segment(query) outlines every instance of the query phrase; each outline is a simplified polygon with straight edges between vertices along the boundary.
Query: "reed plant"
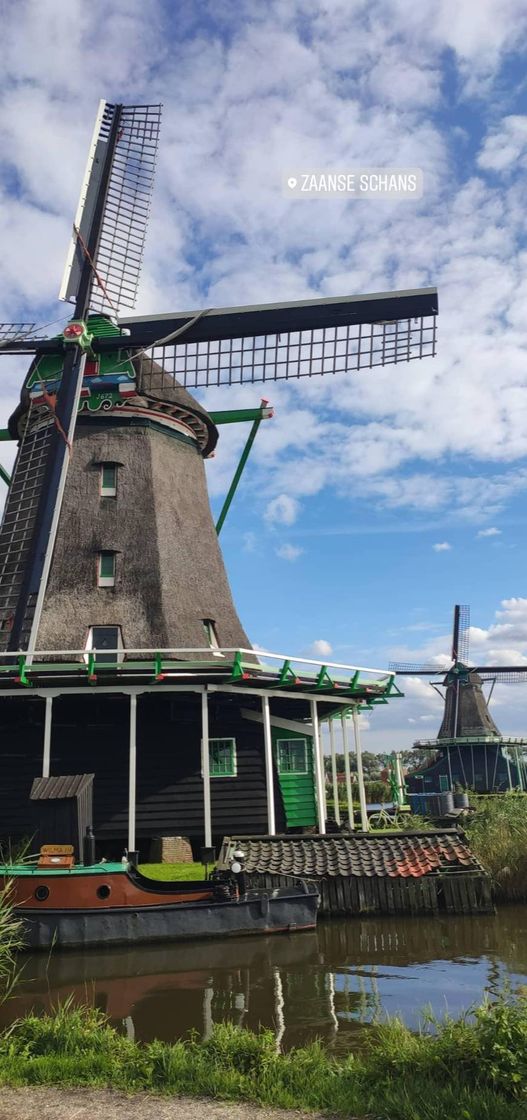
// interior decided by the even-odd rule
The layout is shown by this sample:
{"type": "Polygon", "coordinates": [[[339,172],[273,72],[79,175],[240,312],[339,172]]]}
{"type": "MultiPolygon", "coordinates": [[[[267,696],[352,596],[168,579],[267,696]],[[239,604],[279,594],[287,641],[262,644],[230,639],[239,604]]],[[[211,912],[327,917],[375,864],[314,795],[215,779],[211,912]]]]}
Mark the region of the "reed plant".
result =
{"type": "Polygon", "coordinates": [[[8,882],[0,891],[0,1002],[5,1001],[11,993],[17,978],[17,953],[24,947],[23,929],[21,921],[15,916],[11,901],[12,885],[8,882]]]}
{"type": "Polygon", "coordinates": [[[459,1020],[424,1021],[420,1033],[413,1033],[397,1019],[373,1027],[368,1045],[344,1059],[333,1058],[318,1044],[281,1053],[272,1032],[253,1033],[227,1024],[217,1025],[205,1041],[195,1036],[171,1044],[159,1041],[139,1045],[116,1032],[97,1008],[75,1008],[70,1001],[46,1017],[29,1016],[18,1021],[0,1036],[0,1084],[16,1085],[86,1086],[252,1102],[256,1104],[389,1120],[525,1120],[527,1097],[527,1004],[524,1000],[509,1001],[504,997],[495,1004],[488,1003],[459,1020]]]}
{"type": "Polygon", "coordinates": [[[471,796],[471,805],[476,811],[468,817],[465,826],[472,851],[492,877],[496,901],[527,901],[527,794],[508,791],[507,793],[483,797],[471,796]]]}

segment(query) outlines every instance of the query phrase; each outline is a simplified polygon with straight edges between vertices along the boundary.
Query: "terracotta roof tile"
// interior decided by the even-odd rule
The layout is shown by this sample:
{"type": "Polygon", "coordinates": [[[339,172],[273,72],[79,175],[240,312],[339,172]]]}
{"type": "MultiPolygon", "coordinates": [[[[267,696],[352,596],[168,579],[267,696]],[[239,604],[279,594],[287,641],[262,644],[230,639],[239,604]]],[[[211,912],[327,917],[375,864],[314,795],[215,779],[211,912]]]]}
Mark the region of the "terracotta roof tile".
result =
{"type": "Polygon", "coordinates": [[[246,855],[246,870],[252,872],[305,876],[404,877],[416,878],[446,870],[470,868],[480,872],[480,866],[459,834],[431,834],[392,836],[374,835],[320,837],[307,835],[276,838],[240,837],[226,838],[219,861],[227,864],[230,852],[241,846],[246,855]]]}

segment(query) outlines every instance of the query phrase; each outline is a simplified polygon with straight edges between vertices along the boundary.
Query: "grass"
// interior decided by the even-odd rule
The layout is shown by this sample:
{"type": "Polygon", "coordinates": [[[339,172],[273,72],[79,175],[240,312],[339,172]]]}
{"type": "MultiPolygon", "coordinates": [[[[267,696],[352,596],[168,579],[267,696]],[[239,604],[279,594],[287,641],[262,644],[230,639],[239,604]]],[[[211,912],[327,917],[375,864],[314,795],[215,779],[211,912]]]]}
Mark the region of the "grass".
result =
{"type": "Polygon", "coordinates": [[[510,1004],[503,999],[494,1005],[484,1004],[471,1018],[424,1025],[421,1033],[415,1035],[397,1019],[373,1028],[369,1048],[340,1061],[326,1054],[318,1044],[278,1054],[274,1034],[263,1031],[257,1035],[225,1023],[215,1027],[210,1038],[202,1042],[196,1036],[172,1044],[156,1041],[142,1045],[127,1039],[111,1028],[101,1012],[93,1008],[76,1009],[68,1002],[52,1014],[41,1018],[31,1015],[15,1023],[0,1036],[0,1084],[15,1086],[46,1085],[69,1087],[85,1086],[215,1098],[277,1107],[305,1109],[386,1120],[516,1120],[525,1119],[527,1098],[527,1004],[521,1000],[510,1004]]]}
{"type": "Polygon", "coordinates": [[[477,811],[468,817],[464,825],[473,852],[492,877],[494,894],[497,901],[527,901],[527,795],[520,793],[507,793],[485,797],[471,797],[471,804],[477,811]]]}
{"type": "Polygon", "coordinates": [[[202,880],[205,876],[205,866],[201,863],[186,863],[156,863],[140,864],[139,869],[142,874],[152,879],[165,881],[180,880],[188,881],[191,880],[202,880]]]}

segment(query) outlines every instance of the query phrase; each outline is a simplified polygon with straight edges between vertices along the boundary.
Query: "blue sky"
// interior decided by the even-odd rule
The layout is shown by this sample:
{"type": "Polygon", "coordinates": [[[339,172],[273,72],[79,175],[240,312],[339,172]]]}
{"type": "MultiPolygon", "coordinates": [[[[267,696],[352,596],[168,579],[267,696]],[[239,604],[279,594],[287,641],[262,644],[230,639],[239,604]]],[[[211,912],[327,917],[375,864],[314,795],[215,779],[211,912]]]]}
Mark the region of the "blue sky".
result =
{"type": "MultiPolygon", "coordinates": [[[[525,50],[527,11],[522,0],[424,0],[417,8],[407,0],[223,2],[102,1],[22,0],[5,11],[0,78],[0,319],[53,320],[66,314],[56,297],[98,99],[164,102],[162,143],[137,313],[352,294],[437,284],[440,292],[439,349],[437,359],[267,389],[276,417],[264,423],[221,540],[240,614],[255,644],[269,649],[382,667],[391,659],[446,658],[454,602],[472,604],[472,652],[478,661],[527,664],[527,588],[525,578],[527,463],[525,170],[527,165],[525,50]],[[421,201],[304,200],[284,197],[282,181],[290,168],[347,169],[368,166],[421,166],[425,190],[421,201]]],[[[439,700],[425,682],[409,681],[406,699],[372,715],[366,744],[376,749],[409,746],[414,736],[433,735],[440,720],[439,700]]],[[[213,509],[218,512],[247,432],[224,427],[216,458],[207,467],[213,509]]],[[[527,731],[527,691],[503,687],[494,692],[494,717],[504,732],[527,731]]],[[[205,399],[211,409],[257,405],[259,386],[212,393],[205,399]]],[[[0,397],[1,427],[13,406],[23,364],[6,360],[0,397]]]]}

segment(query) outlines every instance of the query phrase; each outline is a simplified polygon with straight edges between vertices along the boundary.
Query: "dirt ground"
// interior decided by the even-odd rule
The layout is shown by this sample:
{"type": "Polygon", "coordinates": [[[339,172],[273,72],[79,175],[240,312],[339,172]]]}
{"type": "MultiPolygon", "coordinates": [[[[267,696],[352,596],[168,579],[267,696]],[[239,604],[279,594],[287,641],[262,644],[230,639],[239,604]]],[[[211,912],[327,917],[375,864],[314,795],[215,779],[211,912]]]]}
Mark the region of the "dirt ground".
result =
{"type": "Polygon", "coordinates": [[[109,1090],[65,1090],[42,1087],[13,1089],[0,1088],[0,1120],[322,1120],[320,1114],[272,1110],[255,1106],[190,1098],[171,1098],[140,1094],[129,1095],[109,1090]]]}

